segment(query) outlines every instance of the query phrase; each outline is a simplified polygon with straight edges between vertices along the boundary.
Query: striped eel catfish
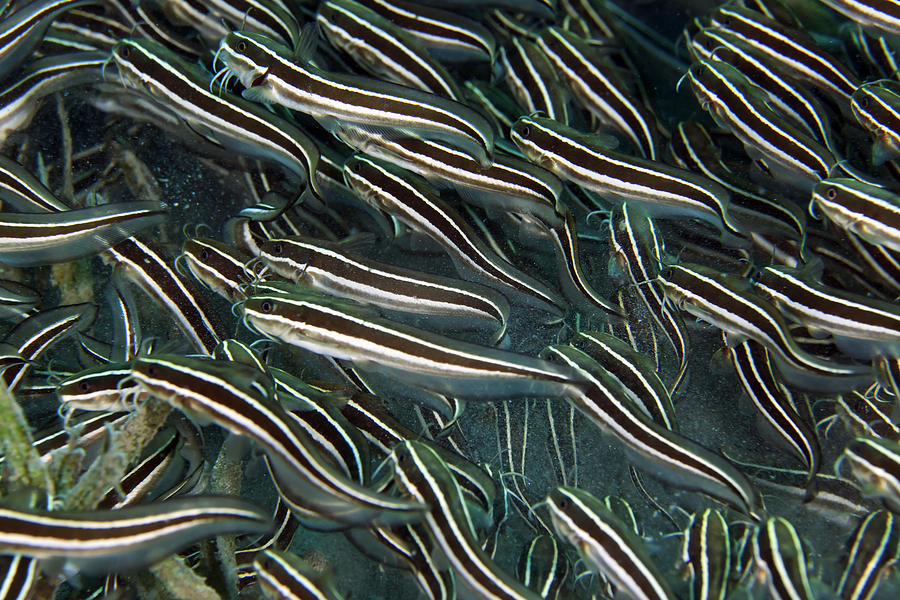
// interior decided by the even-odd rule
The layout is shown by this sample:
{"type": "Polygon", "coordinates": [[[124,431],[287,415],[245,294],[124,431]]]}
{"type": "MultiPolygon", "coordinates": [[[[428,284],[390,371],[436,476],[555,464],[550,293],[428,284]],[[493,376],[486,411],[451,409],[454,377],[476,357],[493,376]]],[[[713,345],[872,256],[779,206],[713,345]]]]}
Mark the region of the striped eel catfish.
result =
{"type": "Polygon", "coordinates": [[[813,426],[802,418],[795,406],[795,400],[789,389],[779,382],[772,370],[767,349],[757,341],[748,339],[729,349],[728,353],[735,370],[745,392],[757,410],[777,436],[777,441],[784,445],[805,464],[808,470],[806,501],[813,499],[816,493],[815,485],[817,473],[821,463],[821,449],[818,437],[813,426]]]}
{"type": "Polygon", "coordinates": [[[870,600],[877,592],[881,581],[888,576],[900,558],[900,527],[895,516],[889,510],[881,509],[870,513],[862,520],[848,541],[844,568],[837,586],[837,591],[841,600],[870,600]]]}
{"type": "Polygon", "coordinates": [[[894,512],[900,511],[900,443],[892,440],[869,437],[858,437],[845,447],[842,455],[835,464],[835,473],[839,474],[843,460],[849,461],[852,475],[863,484],[863,496],[881,499],[887,508],[894,512]]]}
{"type": "Polygon", "coordinates": [[[430,507],[425,514],[424,525],[452,567],[458,582],[470,590],[474,596],[486,600],[539,600],[539,596],[505,573],[482,551],[480,543],[476,536],[460,487],[447,465],[431,447],[420,442],[409,440],[394,447],[391,457],[394,469],[394,480],[404,495],[430,507]]]}
{"type": "Polygon", "coordinates": [[[377,317],[357,304],[312,294],[269,294],[252,295],[242,306],[244,324],[267,337],[339,359],[352,361],[361,368],[376,370],[425,389],[454,396],[490,399],[526,396],[566,396],[579,379],[571,370],[533,357],[451,339],[437,334],[377,317]]]}
{"type": "Polygon", "coordinates": [[[594,496],[578,488],[558,487],[549,494],[545,502],[550,511],[553,526],[558,536],[565,539],[576,548],[590,570],[606,577],[624,594],[631,598],[645,600],[675,600],[674,595],[654,564],[647,556],[639,539],[610,509],[594,496]]]}
{"type": "Polygon", "coordinates": [[[898,158],[900,154],[900,117],[897,112],[900,108],[900,86],[888,80],[865,83],[853,93],[851,104],[851,110],[858,123],[868,131],[874,139],[872,146],[872,163],[877,166],[888,160],[898,158]]]}
{"type": "Polygon", "coordinates": [[[604,58],[598,55],[588,41],[557,26],[553,26],[540,31],[537,43],[566,81],[573,94],[600,122],[611,126],[630,140],[640,155],[647,159],[657,160],[657,150],[661,140],[655,116],[629,90],[616,73],[616,68],[606,63],[604,58]]]}
{"type": "Polygon", "coordinates": [[[691,264],[668,265],[659,276],[668,301],[680,309],[716,326],[732,335],[744,336],[755,340],[765,346],[782,376],[791,384],[814,391],[825,385],[833,389],[854,389],[868,385],[872,380],[871,367],[823,360],[801,349],[792,336],[783,318],[768,301],[752,292],[749,283],[732,276],[725,275],[712,268],[691,264]]]}
{"type": "Polygon", "coordinates": [[[809,83],[845,104],[860,84],[856,76],[836,58],[818,47],[812,36],[802,30],[784,25],[773,19],[751,9],[738,6],[725,6],[718,9],[711,17],[711,25],[734,33],[751,46],[785,74],[797,81],[809,83]]]}
{"type": "Polygon", "coordinates": [[[578,386],[568,400],[603,431],[610,434],[636,457],[640,459],[640,466],[648,468],[655,475],[677,487],[700,491],[732,506],[755,519],[759,519],[763,511],[762,502],[758,493],[744,476],[724,458],[654,422],[643,410],[635,405],[618,382],[584,352],[570,346],[548,346],[541,355],[573,368],[586,383],[578,386]]]}
{"type": "Polygon", "coordinates": [[[710,112],[718,124],[729,129],[744,145],[751,157],[761,157],[764,168],[771,174],[780,176],[779,170],[784,170],[787,176],[781,179],[791,182],[790,176],[795,175],[798,179],[798,185],[811,186],[822,179],[828,177],[838,160],[830,150],[810,135],[796,127],[782,115],[769,108],[768,100],[763,91],[752,83],[736,67],[719,60],[703,60],[692,64],[688,76],[694,93],[703,109],[710,112]]]}
{"type": "Polygon", "coordinates": [[[132,282],[169,311],[178,326],[198,352],[211,354],[218,343],[224,337],[218,317],[213,311],[207,299],[193,282],[180,276],[171,265],[172,261],[162,248],[142,241],[133,236],[111,247],[104,255],[104,261],[114,264],[114,271],[132,282]]]}
{"type": "Polygon", "coordinates": [[[329,574],[321,572],[306,561],[290,553],[269,549],[265,549],[258,553],[253,562],[257,584],[265,597],[270,600],[340,600],[344,598],[337,590],[329,574]]]}
{"type": "Polygon", "coordinates": [[[672,431],[677,431],[674,408],[670,394],[657,375],[651,359],[637,352],[627,343],[612,335],[594,331],[582,331],[575,335],[571,344],[592,358],[620,383],[622,390],[626,392],[633,402],[658,424],[672,431]]]}
{"type": "Polygon", "coordinates": [[[139,231],[159,224],[164,220],[165,212],[164,207],[155,201],[140,202],[126,202],[48,213],[0,213],[0,263],[21,267],[34,266],[72,261],[99,253],[139,231]]]}
{"type": "Polygon", "coordinates": [[[882,32],[895,35],[900,35],[900,5],[894,0],[881,1],[877,0],[822,0],[822,3],[867,28],[874,28],[882,32]]]}
{"type": "Polygon", "coordinates": [[[349,479],[318,451],[303,430],[298,427],[274,397],[274,383],[256,368],[238,363],[172,355],[155,355],[135,360],[132,377],[149,393],[162,399],[185,412],[213,421],[233,433],[249,437],[262,447],[279,490],[289,504],[310,508],[329,519],[346,524],[371,523],[381,521],[394,522],[415,519],[422,510],[421,505],[376,493],[349,479]]]}
{"type": "MultiPolygon", "coordinates": [[[[295,237],[271,239],[260,244],[260,259],[277,274],[327,294],[381,307],[387,310],[435,316],[448,319],[452,325],[470,327],[482,322],[496,326],[495,341],[503,338],[509,314],[509,306],[505,298],[493,290],[465,282],[374,261],[342,249],[340,244],[330,244],[324,241],[295,237]]],[[[438,324],[428,320],[429,325],[438,324]]]]}
{"type": "Polygon", "coordinates": [[[687,340],[684,323],[679,312],[666,303],[664,293],[657,280],[662,264],[662,241],[655,222],[638,208],[631,208],[624,203],[620,211],[616,211],[610,216],[609,233],[611,258],[624,273],[655,322],[661,329],[675,351],[675,358],[679,365],[677,374],[668,388],[670,394],[675,392],[683,381],[687,371],[687,340]]]}
{"type": "Polygon", "coordinates": [[[418,39],[420,43],[426,47],[431,54],[446,62],[493,61],[495,56],[496,42],[491,31],[477,21],[460,15],[448,10],[421,6],[419,2],[411,2],[404,0],[359,0],[359,3],[388,19],[418,39]]]}
{"type": "Polygon", "coordinates": [[[461,93],[457,84],[440,62],[435,59],[415,37],[407,33],[390,20],[354,0],[322,0],[318,5],[316,20],[319,30],[332,46],[345,52],[363,69],[382,79],[459,101],[461,93]]]}
{"type": "Polygon", "coordinates": [[[93,0],[36,0],[22,5],[0,22],[0,79],[5,79],[19,67],[31,54],[33,49],[38,45],[54,19],[63,12],[76,7],[98,3],[93,0]]]}
{"type": "Polygon", "coordinates": [[[291,59],[292,53],[286,48],[262,36],[248,33],[233,32],[223,39],[219,48],[218,56],[245,87],[244,97],[253,100],[279,104],[311,116],[330,131],[343,122],[443,141],[471,154],[485,167],[489,166],[493,148],[493,132],[487,120],[479,113],[464,105],[445,98],[399,85],[358,76],[323,71],[310,64],[316,37],[314,28],[304,28],[297,62],[291,59]]]}
{"type": "Polygon", "coordinates": [[[557,73],[556,68],[534,41],[517,35],[500,49],[499,60],[504,68],[504,74],[507,85],[526,114],[540,113],[565,124],[569,124],[568,105],[568,94],[557,73]]]}
{"type": "Polygon", "coordinates": [[[690,575],[692,596],[693,600],[726,600],[731,582],[732,556],[732,542],[727,524],[720,510],[708,508],[691,515],[690,522],[683,535],[682,552],[682,560],[690,575]]]}
{"type": "Polygon", "coordinates": [[[807,553],[794,526],[785,517],[768,517],[764,523],[760,524],[753,538],[753,549],[754,563],[764,579],[771,598],[799,600],[811,600],[815,598],[810,586],[807,567],[807,553]]]}
{"type": "Polygon", "coordinates": [[[175,265],[179,272],[183,272],[185,266],[194,277],[208,288],[232,302],[236,302],[245,298],[244,288],[254,280],[255,276],[246,265],[251,260],[251,256],[240,249],[214,239],[197,237],[186,239],[182,247],[182,253],[176,258],[175,265]]]}
{"type": "Polygon", "coordinates": [[[144,568],[165,557],[198,541],[220,535],[244,533],[249,534],[264,534],[271,526],[269,515],[252,503],[236,498],[208,496],[194,496],[187,498],[127,507],[116,510],[63,512],[29,511],[0,507],[0,551],[33,558],[62,560],[69,567],[87,575],[98,575],[144,568]]]}
{"type": "Polygon", "coordinates": [[[140,90],[165,105],[193,129],[200,132],[207,138],[238,152],[277,163],[307,181],[315,195],[319,194],[317,179],[314,175],[319,158],[319,151],[314,141],[296,126],[270,112],[227,92],[218,95],[212,91],[211,76],[197,65],[189,63],[160,44],[148,40],[128,39],[120,42],[113,48],[111,59],[118,69],[120,79],[124,86],[140,90]]]}
{"type": "Polygon", "coordinates": [[[515,291],[514,299],[557,315],[561,314],[564,303],[557,293],[505,261],[488,247],[455,209],[437,195],[425,181],[392,165],[357,154],[348,160],[344,167],[345,182],[369,204],[380,209],[433,239],[447,252],[461,276],[492,287],[502,292],[515,291]]]}
{"type": "Polygon", "coordinates": [[[108,59],[108,52],[72,52],[56,56],[44,58],[31,63],[0,92],[0,141],[5,141],[13,134],[24,129],[30,125],[35,114],[42,104],[43,99],[55,93],[87,84],[100,82],[102,78],[102,66],[108,59]]]}
{"type": "Polygon", "coordinates": [[[727,190],[711,180],[689,171],[668,166],[663,163],[623,154],[604,147],[597,137],[590,136],[551,120],[537,117],[522,117],[512,127],[511,139],[529,160],[549,170],[558,176],[602,197],[608,201],[627,202],[641,205],[653,216],[667,217],[688,216],[700,219],[731,233],[741,234],[730,221],[727,213],[730,196],[727,190]]]}
{"type": "Polygon", "coordinates": [[[497,152],[491,165],[485,168],[472,156],[445,143],[418,137],[397,137],[366,129],[343,125],[334,131],[335,135],[359,152],[418,174],[439,189],[450,187],[458,191],[467,202],[481,206],[488,210],[499,210],[538,217],[549,225],[555,225],[566,208],[561,200],[564,184],[551,173],[525,160],[497,152]]]}
{"type": "Polygon", "coordinates": [[[816,282],[807,270],[795,270],[782,267],[764,267],[753,278],[753,287],[774,303],[782,312],[811,330],[831,333],[836,344],[846,355],[865,360],[881,355],[900,356],[900,312],[895,302],[884,301],[826,286],[816,282]]]}
{"type": "Polygon", "coordinates": [[[818,211],[837,226],[859,237],[872,244],[881,245],[900,253],[900,196],[887,189],[868,184],[849,178],[828,178],[815,185],[809,209],[814,214],[818,211]]]}

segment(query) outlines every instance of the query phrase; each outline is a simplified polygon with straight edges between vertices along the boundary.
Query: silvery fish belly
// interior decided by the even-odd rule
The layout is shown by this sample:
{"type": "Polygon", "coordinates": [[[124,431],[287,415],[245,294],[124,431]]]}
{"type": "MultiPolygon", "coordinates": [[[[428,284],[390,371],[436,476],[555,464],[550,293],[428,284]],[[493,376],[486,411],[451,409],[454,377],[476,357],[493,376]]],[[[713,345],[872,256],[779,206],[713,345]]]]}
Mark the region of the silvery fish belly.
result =
{"type": "Polygon", "coordinates": [[[723,600],[739,598],[889,600],[900,587],[900,24],[897,0],[153,0],[0,0],[0,598],[90,600],[94,598],[492,600],[599,598],[723,600]]]}

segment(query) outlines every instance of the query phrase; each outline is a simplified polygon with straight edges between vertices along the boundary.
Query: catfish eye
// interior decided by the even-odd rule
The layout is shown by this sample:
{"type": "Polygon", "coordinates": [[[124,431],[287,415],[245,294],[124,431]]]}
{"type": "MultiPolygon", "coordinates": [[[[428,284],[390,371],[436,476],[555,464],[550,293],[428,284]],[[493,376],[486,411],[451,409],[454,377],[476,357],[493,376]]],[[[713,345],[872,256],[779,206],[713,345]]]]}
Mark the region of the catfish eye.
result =
{"type": "Polygon", "coordinates": [[[862,96],[859,101],[860,106],[866,110],[869,106],[869,100],[868,96],[862,96]]]}
{"type": "Polygon", "coordinates": [[[151,377],[156,375],[157,371],[156,367],[152,365],[151,365],[147,367],[147,372],[151,377]]]}
{"type": "Polygon", "coordinates": [[[273,310],[273,304],[269,301],[263,301],[260,306],[260,308],[261,312],[266,313],[271,313],[273,310]]]}
{"type": "Polygon", "coordinates": [[[203,249],[201,250],[200,255],[201,260],[205,262],[209,259],[209,253],[208,249],[203,249]]]}
{"type": "Polygon", "coordinates": [[[825,195],[828,199],[832,200],[836,199],[837,195],[837,191],[835,187],[831,187],[826,190],[825,195]]]}
{"type": "Polygon", "coordinates": [[[89,383],[86,382],[82,382],[80,386],[82,392],[86,392],[90,391],[90,387],[89,383]]]}
{"type": "Polygon", "coordinates": [[[282,243],[276,243],[272,248],[272,253],[276,255],[280,255],[282,254],[284,249],[282,243]]]}
{"type": "Polygon", "coordinates": [[[125,59],[129,58],[130,54],[130,47],[126,45],[120,47],[119,54],[121,58],[125,59]]]}
{"type": "Polygon", "coordinates": [[[354,173],[360,173],[361,169],[361,164],[360,162],[356,162],[352,164],[351,169],[354,173]]]}
{"type": "Polygon", "coordinates": [[[239,52],[245,52],[247,47],[246,42],[242,41],[241,41],[236,44],[236,50],[239,52]]]}
{"type": "Polygon", "coordinates": [[[565,510],[569,508],[570,504],[569,499],[564,496],[558,500],[557,505],[560,509],[565,510]]]}
{"type": "Polygon", "coordinates": [[[523,125],[520,130],[522,135],[527,137],[531,134],[531,130],[530,126],[526,125],[523,125]]]}

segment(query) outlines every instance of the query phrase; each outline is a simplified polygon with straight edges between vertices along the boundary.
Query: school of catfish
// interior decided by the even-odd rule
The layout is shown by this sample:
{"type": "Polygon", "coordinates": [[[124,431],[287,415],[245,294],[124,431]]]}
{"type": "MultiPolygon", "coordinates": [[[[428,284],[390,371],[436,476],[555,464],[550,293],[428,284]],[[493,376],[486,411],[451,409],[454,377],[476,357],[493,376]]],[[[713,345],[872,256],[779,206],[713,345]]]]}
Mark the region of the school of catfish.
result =
{"type": "Polygon", "coordinates": [[[0,3],[0,451],[0,598],[402,598],[515,600],[560,599],[893,598],[900,588],[900,328],[900,4],[891,0],[736,0],[720,4],[578,0],[8,0],[0,3]]]}

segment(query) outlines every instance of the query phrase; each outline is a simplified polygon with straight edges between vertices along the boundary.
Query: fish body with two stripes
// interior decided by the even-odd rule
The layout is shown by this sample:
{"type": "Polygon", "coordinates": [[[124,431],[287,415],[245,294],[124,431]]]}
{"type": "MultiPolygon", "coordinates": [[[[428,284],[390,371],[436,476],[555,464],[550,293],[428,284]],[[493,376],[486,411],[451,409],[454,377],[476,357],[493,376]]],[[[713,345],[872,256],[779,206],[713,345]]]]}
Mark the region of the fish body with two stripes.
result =
{"type": "Polygon", "coordinates": [[[785,117],[771,109],[766,94],[734,66],[719,60],[703,60],[693,64],[687,74],[692,88],[703,110],[708,111],[719,125],[728,129],[741,140],[748,154],[759,161],[768,173],[799,188],[811,188],[816,182],[827,177],[838,162],[833,153],[809,134],[792,125],[785,117]]]}
{"type": "Polygon", "coordinates": [[[824,108],[816,98],[793,80],[783,75],[739,36],[732,32],[718,28],[705,28],[692,38],[689,49],[696,60],[721,60],[732,65],[740,71],[755,85],[764,90],[773,109],[789,118],[804,130],[830,148],[833,138],[830,121],[824,108]]]}
{"type": "Polygon", "coordinates": [[[319,158],[319,151],[314,141],[298,127],[268,111],[227,91],[213,92],[213,77],[198,65],[189,63],[167,48],[150,40],[128,39],[119,42],[112,50],[111,62],[116,65],[123,86],[138,89],[163,105],[178,116],[192,129],[219,145],[240,153],[278,164],[308,182],[314,194],[319,195],[317,179],[314,175],[319,158]]]}
{"type": "Polygon", "coordinates": [[[155,201],[115,203],[51,213],[0,213],[0,263],[12,266],[24,267],[69,262],[97,254],[140,230],[160,224],[164,220],[165,208],[155,201]]]}
{"type": "Polygon", "coordinates": [[[745,234],[753,239],[763,233],[800,242],[806,235],[806,214],[799,206],[759,187],[755,186],[722,160],[721,151],[715,144],[706,128],[696,121],[681,121],[675,128],[668,148],[677,166],[697,172],[724,186],[731,194],[729,213],[732,219],[745,234]]]}
{"type": "Polygon", "coordinates": [[[658,424],[670,430],[677,431],[674,407],[669,392],[657,375],[655,366],[650,358],[637,352],[627,343],[612,335],[594,331],[583,331],[576,334],[571,344],[588,355],[600,364],[611,376],[617,380],[636,406],[640,408],[658,424]]]}
{"type": "Polygon", "coordinates": [[[871,367],[825,360],[804,351],[792,336],[784,319],[771,303],[753,292],[749,281],[722,273],[708,267],[692,264],[673,264],[664,268],[660,274],[660,279],[668,301],[674,306],[723,330],[732,338],[751,338],[766,347],[780,374],[792,385],[811,391],[826,389],[832,391],[856,389],[868,386],[874,378],[871,367]]]}
{"type": "Polygon", "coordinates": [[[585,383],[578,386],[567,400],[604,432],[610,434],[639,461],[640,467],[678,488],[699,491],[727,504],[758,521],[764,512],[761,497],[751,484],[737,469],[721,456],[668,429],[652,420],[643,409],[636,406],[617,380],[587,354],[571,346],[548,346],[542,353],[543,357],[568,366],[575,371],[585,383]]]}
{"type": "Polygon", "coordinates": [[[271,472],[285,501],[292,505],[312,510],[326,518],[347,525],[381,522],[395,523],[419,519],[423,506],[414,503],[377,493],[348,478],[317,450],[307,434],[297,426],[275,398],[274,383],[255,367],[232,362],[170,355],[153,355],[135,360],[133,367],[133,379],[148,393],[161,399],[197,419],[214,422],[232,433],[250,438],[260,446],[268,459],[271,472]]]}
{"type": "Polygon", "coordinates": [[[567,577],[570,571],[569,561],[556,538],[552,535],[542,534],[535,537],[526,545],[518,566],[518,575],[526,586],[539,594],[546,600],[561,600],[564,596],[564,590],[567,577]]]}
{"type": "Polygon", "coordinates": [[[252,296],[242,304],[244,324],[264,336],[338,359],[352,361],[361,368],[389,375],[403,382],[432,391],[456,397],[479,399],[515,398],[525,396],[566,396],[580,381],[571,370],[533,357],[461,341],[375,316],[362,305],[310,293],[287,295],[270,293],[252,296]]]}
{"type": "Polygon", "coordinates": [[[879,245],[896,252],[900,252],[900,196],[890,190],[858,181],[850,178],[831,178],[821,181],[814,189],[810,205],[810,211],[814,212],[818,211],[834,224],[872,244],[879,245]]]}
{"type": "Polygon", "coordinates": [[[196,542],[220,535],[237,534],[264,534],[272,527],[269,515],[257,506],[243,499],[211,496],[192,496],[187,498],[127,507],[115,510],[47,512],[0,507],[0,552],[62,563],[65,569],[72,569],[86,575],[101,575],[113,572],[135,571],[144,568],[196,542]]]}
{"type": "Polygon", "coordinates": [[[490,289],[461,281],[374,261],[343,249],[340,244],[330,244],[326,241],[295,237],[271,239],[260,244],[260,259],[278,275],[324,293],[380,307],[389,311],[439,317],[436,322],[429,319],[428,324],[445,325],[453,327],[493,326],[496,331],[495,340],[502,338],[509,315],[509,304],[502,295],[490,289]]]}
{"type": "Polygon", "coordinates": [[[730,590],[732,572],[732,542],[727,522],[719,509],[708,508],[690,516],[690,522],[683,534],[681,557],[691,583],[692,600],[726,600],[730,590]]]}
{"type": "Polygon", "coordinates": [[[627,155],[608,149],[597,138],[548,119],[536,117],[522,117],[513,126],[511,136],[513,142],[528,159],[558,176],[610,201],[627,202],[640,205],[653,217],[692,217],[705,221],[726,232],[740,235],[727,214],[730,195],[722,186],[702,176],[658,162],[627,155]]]}
{"type": "Polygon", "coordinates": [[[418,441],[407,440],[393,448],[391,455],[394,471],[394,480],[403,495],[428,507],[423,523],[454,572],[458,584],[463,585],[473,597],[483,600],[537,600],[541,597],[505,572],[482,550],[481,543],[476,535],[460,486],[446,463],[430,446],[418,441]]]}
{"type": "Polygon", "coordinates": [[[672,600],[676,598],[654,563],[648,556],[641,541],[628,526],[617,517],[602,501],[582,489],[570,487],[558,487],[547,496],[545,504],[549,509],[554,529],[558,536],[566,540],[575,547],[590,570],[609,579],[623,595],[636,600],[672,600]]]}
{"type": "Polygon", "coordinates": [[[197,351],[206,354],[211,354],[222,338],[222,327],[207,298],[193,282],[180,276],[172,266],[172,260],[162,247],[143,242],[135,237],[130,237],[111,247],[103,256],[104,261],[114,265],[114,276],[120,276],[132,282],[165,308],[197,351]]]}
{"type": "Polygon", "coordinates": [[[317,40],[315,26],[303,29],[300,48],[296,54],[278,43],[257,34],[232,32],[220,42],[218,56],[246,89],[242,93],[245,98],[284,106],[311,116],[329,131],[345,123],[394,133],[388,135],[412,135],[446,142],[472,155],[484,167],[490,166],[494,143],[493,131],[485,116],[463,104],[432,94],[391,83],[360,76],[329,72],[311,65],[312,54],[317,40]]]}
{"type": "Polygon", "coordinates": [[[558,316],[562,314],[565,303],[558,293],[539,281],[522,272],[503,259],[486,244],[456,209],[440,198],[427,182],[408,172],[387,163],[356,154],[348,160],[344,167],[345,181],[366,203],[388,214],[432,239],[446,251],[461,277],[489,286],[503,293],[514,302],[522,303],[558,316]]]}
{"type": "Polygon", "coordinates": [[[33,314],[16,324],[5,336],[0,344],[4,356],[0,363],[0,379],[13,391],[19,386],[26,375],[31,372],[37,359],[61,341],[87,330],[94,321],[97,314],[97,307],[93,302],[69,305],[62,305],[33,314]]]}
{"type": "MultiPolygon", "coordinates": [[[[0,199],[15,211],[25,213],[50,213],[67,211],[70,207],[65,204],[32,173],[18,162],[4,156],[0,158],[0,199]]],[[[2,96],[0,96],[0,103],[2,103],[2,96]]]]}
{"type": "Polygon", "coordinates": [[[120,363],[109,363],[88,368],[64,378],[57,385],[56,393],[60,403],[60,413],[65,414],[76,409],[88,411],[117,411],[130,410],[145,400],[149,396],[137,383],[130,380],[132,370],[130,361],[120,363]]]}
{"type": "Polygon", "coordinates": [[[874,139],[872,147],[872,163],[878,166],[889,160],[900,157],[900,84],[891,80],[882,80],[863,84],[853,93],[850,104],[851,110],[858,123],[870,133],[874,139]]]}
{"type": "Polygon", "coordinates": [[[753,562],[763,578],[770,597],[774,600],[813,600],[817,597],[813,592],[809,579],[807,563],[808,551],[804,546],[796,529],[786,518],[773,516],[768,518],[765,522],[759,525],[753,538],[753,562]]]}
{"type": "Polygon", "coordinates": [[[209,289],[232,302],[236,302],[245,298],[243,288],[254,281],[256,277],[246,265],[252,257],[241,249],[214,239],[197,237],[186,239],[182,247],[182,252],[176,259],[176,266],[181,273],[181,265],[185,265],[192,275],[209,289]]]}
{"type": "Polygon", "coordinates": [[[506,84],[526,115],[539,113],[565,124],[569,124],[569,100],[567,91],[560,79],[556,69],[547,56],[534,41],[516,35],[500,49],[499,62],[503,67],[506,84]]]}
{"type": "Polygon", "coordinates": [[[102,68],[108,57],[108,52],[74,52],[45,58],[33,62],[0,92],[0,141],[5,141],[12,134],[29,126],[43,99],[55,93],[79,86],[102,81],[102,68]]]}
{"type": "Polygon", "coordinates": [[[286,3],[279,0],[203,0],[196,2],[185,0],[160,0],[166,19],[173,24],[195,29],[206,44],[213,47],[229,32],[234,29],[259,33],[297,48],[300,26],[286,3]]]}
{"type": "Polygon", "coordinates": [[[354,0],[323,0],[319,4],[315,20],[319,30],[332,46],[347,54],[362,68],[378,78],[455,100],[461,100],[461,92],[456,82],[444,68],[417,39],[385,17],[354,0]]]}
{"type": "Polygon", "coordinates": [[[256,577],[256,582],[265,598],[269,600],[343,600],[344,596],[336,589],[331,573],[319,571],[308,562],[289,552],[270,549],[264,549],[257,554],[253,561],[256,577]]]}
{"type": "Polygon", "coordinates": [[[820,47],[806,31],[780,23],[776,20],[750,8],[729,5],[721,7],[712,15],[711,25],[732,32],[752,47],[785,75],[800,83],[808,83],[834,98],[838,103],[845,105],[860,84],[859,80],[843,63],[820,47]]]}
{"type": "Polygon", "coordinates": [[[776,443],[786,448],[804,463],[808,470],[806,502],[812,500],[816,496],[815,481],[820,467],[822,451],[816,431],[812,425],[799,414],[795,399],[788,388],[779,382],[772,369],[767,349],[761,343],[748,339],[728,349],[728,353],[742,387],[761,417],[764,423],[773,434],[776,443]]]}
{"type": "Polygon", "coordinates": [[[55,17],[65,11],[78,7],[98,3],[94,0],[40,0],[32,2],[24,3],[0,22],[0,79],[4,79],[13,72],[28,58],[35,46],[39,44],[55,17]]]}
{"type": "Polygon", "coordinates": [[[863,518],[847,543],[844,569],[837,585],[837,593],[842,600],[869,600],[875,596],[883,579],[889,576],[900,558],[900,527],[894,514],[887,510],[881,509],[870,513],[863,518]]]}
{"type": "Polygon", "coordinates": [[[843,453],[835,465],[835,470],[838,474],[844,459],[850,463],[850,471],[854,478],[862,484],[862,492],[865,497],[880,499],[888,509],[895,513],[900,513],[900,443],[892,440],[876,438],[866,436],[856,438],[846,446],[843,453]]]}
{"type": "Polygon", "coordinates": [[[485,169],[472,156],[445,143],[417,137],[391,137],[378,132],[344,125],[335,130],[334,135],[358,151],[372,157],[416,173],[438,188],[452,187],[466,201],[489,210],[499,210],[538,217],[549,225],[557,224],[565,208],[561,201],[563,183],[551,173],[527,161],[497,152],[491,165],[485,169]]]}
{"type": "Polygon", "coordinates": [[[884,33],[894,35],[900,35],[900,4],[895,0],[822,0],[822,3],[854,21],[866,29],[875,29],[879,33],[884,33]]]}
{"type": "Polygon", "coordinates": [[[811,332],[824,332],[832,336],[836,344],[844,354],[862,360],[868,360],[878,356],[900,356],[900,309],[895,302],[886,301],[822,285],[805,269],[797,270],[784,267],[765,267],[757,272],[753,278],[754,289],[758,291],[793,320],[803,324],[811,332]]]}
{"type": "Polygon", "coordinates": [[[359,3],[378,13],[402,28],[417,39],[430,53],[440,60],[450,62],[491,61],[495,59],[496,41],[491,31],[477,21],[448,10],[446,6],[435,8],[424,6],[419,2],[411,2],[404,0],[360,0],[359,3]]]}
{"type": "MultiPolygon", "coordinates": [[[[601,123],[610,127],[627,138],[642,157],[657,161],[657,150],[662,142],[655,115],[628,88],[617,73],[617,67],[605,64],[606,59],[588,41],[560,27],[553,26],[540,31],[537,42],[540,50],[544,52],[566,82],[577,100],[601,123]]],[[[564,124],[568,124],[565,120],[556,118],[564,124]]]]}
{"type": "Polygon", "coordinates": [[[638,208],[629,208],[626,203],[620,211],[616,211],[610,216],[609,235],[611,253],[610,270],[617,268],[623,272],[654,320],[661,329],[675,351],[675,357],[679,365],[675,378],[668,388],[670,394],[676,390],[684,379],[687,369],[688,344],[685,326],[680,314],[665,302],[665,294],[656,280],[662,265],[661,258],[663,253],[662,238],[654,221],[638,208]]]}

